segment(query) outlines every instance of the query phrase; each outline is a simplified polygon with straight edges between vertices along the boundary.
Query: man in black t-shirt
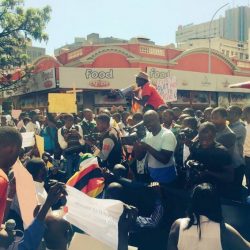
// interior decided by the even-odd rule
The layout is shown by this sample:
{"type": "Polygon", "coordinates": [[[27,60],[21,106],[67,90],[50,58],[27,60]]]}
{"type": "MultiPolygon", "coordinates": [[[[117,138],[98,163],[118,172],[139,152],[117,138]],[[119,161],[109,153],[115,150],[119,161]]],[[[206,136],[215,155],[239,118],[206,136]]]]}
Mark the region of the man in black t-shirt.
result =
{"type": "Polygon", "coordinates": [[[199,162],[203,164],[206,170],[200,172],[198,180],[199,183],[205,182],[209,182],[216,185],[223,195],[230,196],[230,187],[233,181],[234,173],[232,165],[232,159],[227,149],[219,143],[215,141],[216,133],[216,128],[211,122],[206,122],[201,125],[199,129],[198,139],[190,148],[190,155],[188,160],[194,160],[199,162]]]}
{"type": "Polygon", "coordinates": [[[97,115],[96,121],[97,125],[97,129],[100,134],[100,145],[95,145],[95,142],[93,142],[87,141],[87,143],[93,147],[94,151],[94,153],[98,158],[102,167],[106,167],[112,170],[115,165],[119,163],[121,163],[122,157],[122,148],[118,131],[110,126],[110,117],[106,114],[102,114],[98,116],[97,115]]]}

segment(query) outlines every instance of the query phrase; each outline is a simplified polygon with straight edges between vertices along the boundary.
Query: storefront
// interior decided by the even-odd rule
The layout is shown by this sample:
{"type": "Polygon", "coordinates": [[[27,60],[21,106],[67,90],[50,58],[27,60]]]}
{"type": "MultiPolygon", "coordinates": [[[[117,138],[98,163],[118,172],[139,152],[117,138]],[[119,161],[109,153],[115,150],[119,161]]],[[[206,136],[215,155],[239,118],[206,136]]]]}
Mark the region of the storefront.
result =
{"type": "Polygon", "coordinates": [[[33,75],[26,84],[23,84],[23,86],[18,88],[15,90],[5,91],[3,94],[3,98],[8,101],[12,103],[13,109],[29,110],[38,108],[41,110],[45,110],[48,105],[48,92],[57,92],[56,75],[56,71],[54,67],[50,69],[46,70],[33,75]]]}
{"type": "Polygon", "coordinates": [[[192,106],[196,108],[204,108],[208,106],[215,106],[219,105],[226,106],[230,104],[246,105],[250,103],[250,91],[242,89],[229,89],[229,84],[248,81],[250,77],[250,62],[241,63],[226,57],[218,51],[212,51],[211,56],[212,74],[202,72],[207,72],[208,54],[208,49],[200,49],[184,51],[152,45],[137,44],[116,45],[85,46],[81,48],[63,53],[56,58],[47,56],[40,59],[35,63],[35,68],[38,70],[36,75],[24,86],[16,91],[12,91],[4,93],[4,97],[12,100],[14,104],[14,108],[20,108],[25,109],[36,108],[45,109],[47,105],[48,92],[65,92],[74,88],[77,90],[77,102],[79,110],[86,108],[92,108],[109,107],[122,105],[126,105],[126,101],[117,94],[111,91],[115,89],[122,89],[135,84],[135,76],[140,70],[147,71],[152,83],[159,79],[163,79],[167,76],[175,76],[177,87],[177,101],[173,104],[181,107],[192,106]],[[75,53],[80,50],[82,53],[75,53]]]}
{"type": "Polygon", "coordinates": [[[177,82],[177,101],[172,104],[182,107],[189,106],[196,108],[204,108],[208,106],[220,106],[237,105],[244,106],[250,104],[250,91],[246,89],[235,89],[229,88],[230,83],[231,84],[248,81],[249,77],[236,76],[217,74],[211,74],[196,72],[165,69],[158,68],[148,67],[147,72],[153,84],[158,80],[163,78],[168,77],[174,76],[177,82]]]}
{"type": "Polygon", "coordinates": [[[58,73],[59,71],[59,87],[60,91],[65,91],[71,88],[76,88],[78,92],[77,95],[77,99],[78,109],[81,110],[84,108],[92,108],[97,110],[100,108],[110,108],[113,106],[126,106],[127,104],[126,99],[119,94],[120,93],[112,90],[120,90],[129,86],[135,84],[135,76],[141,70],[138,68],[82,68],[60,67],[58,73]],[[79,92],[80,89],[83,92],[79,92]]]}

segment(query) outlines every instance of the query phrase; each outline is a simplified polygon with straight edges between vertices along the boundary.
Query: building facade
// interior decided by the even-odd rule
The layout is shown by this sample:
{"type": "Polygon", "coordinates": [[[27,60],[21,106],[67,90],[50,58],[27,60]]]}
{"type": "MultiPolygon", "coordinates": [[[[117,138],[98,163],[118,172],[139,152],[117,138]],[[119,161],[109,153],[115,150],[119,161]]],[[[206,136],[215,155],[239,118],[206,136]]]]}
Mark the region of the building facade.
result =
{"type": "Polygon", "coordinates": [[[54,53],[56,57],[63,53],[72,50],[83,47],[83,46],[98,45],[118,44],[139,43],[153,44],[154,45],[155,43],[149,39],[144,37],[135,37],[130,39],[130,41],[123,39],[111,37],[107,37],[101,38],[99,34],[97,33],[92,33],[86,36],[86,38],[78,37],[75,38],[73,43],[69,44],[67,44],[59,48],[55,49],[54,53]]]}
{"type": "Polygon", "coordinates": [[[190,40],[197,39],[202,39],[212,37],[218,37],[241,42],[248,42],[248,33],[250,26],[250,7],[246,6],[238,7],[226,10],[225,17],[221,17],[215,20],[211,24],[211,28],[209,31],[210,25],[210,21],[196,25],[192,24],[183,26],[181,24],[176,32],[176,41],[177,45],[184,43],[190,40]]]}
{"type": "Polygon", "coordinates": [[[189,40],[209,38],[210,37],[224,37],[224,24],[225,22],[223,17],[220,17],[220,18],[213,21],[211,25],[210,35],[209,32],[209,26],[210,22],[209,21],[207,22],[195,25],[192,23],[184,26],[180,25],[179,26],[176,32],[176,41],[177,47],[183,43],[185,43],[189,41],[189,40]]]}
{"type": "Polygon", "coordinates": [[[248,39],[248,31],[250,27],[250,8],[246,6],[241,6],[239,7],[226,10],[224,22],[224,35],[223,37],[230,40],[235,40],[241,42],[246,42],[248,39]]]}
{"type": "Polygon", "coordinates": [[[28,63],[32,63],[37,59],[40,57],[45,56],[46,54],[46,49],[44,48],[33,46],[31,42],[27,44],[26,50],[25,52],[28,56],[28,63]]]}
{"type": "Polygon", "coordinates": [[[80,109],[87,107],[91,108],[110,107],[114,105],[126,105],[126,101],[118,95],[114,95],[111,90],[118,89],[122,89],[135,84],[135,77],[136,73],[142,70],[148,72],[152,81],[167,76],[171,76],[175,77],[177,85],[177,101],[172,104],[182,107],[191,106],[195,108],[204,108],[210,105],[216,106],[221,105],[226,106],[232,104],[244,105],[249,104],[250,98],[250,91],[241,89],[232,89],[228,87],[231,84],[248,81],[250,77],[250,62],[234,58],[230,58],[226,56],[218,50],[211,50],[211,74],[208,74],[208,48],[200,48],[185,50],[155,45],[150,43],[145,42],[144,38],[140,38],[126,43],[85,45],[78,48],[60,53],[56,58],[47,56],[38,59],[35,63],[35,76],[32,81],[21,89],[8,93],[4,93],[3,97],[11,99],[16,109],[28,109],[35,108],[46,109],[48,105],[48,93],[55,92],[64,92],[73,88],[81,91],[77,93],[77,102],[80,109]]]}
{"type": "MultiPolygon", "coordinates": [[[[211,38],[211,48],[215,50],[219,51],[226,56],[230,58],[234,58],[242,60],[249,60],[249,43],[247,42],[241,42],[233,40],[230,40],[218,37],[213,37],[215,38],[211,38]]],[[[209,40],[205,38],[205,39],[191,39],[185,42],[179,44],[177,48],[185,50],[191,49],[204,48],[209,48],[209,40]]]]}

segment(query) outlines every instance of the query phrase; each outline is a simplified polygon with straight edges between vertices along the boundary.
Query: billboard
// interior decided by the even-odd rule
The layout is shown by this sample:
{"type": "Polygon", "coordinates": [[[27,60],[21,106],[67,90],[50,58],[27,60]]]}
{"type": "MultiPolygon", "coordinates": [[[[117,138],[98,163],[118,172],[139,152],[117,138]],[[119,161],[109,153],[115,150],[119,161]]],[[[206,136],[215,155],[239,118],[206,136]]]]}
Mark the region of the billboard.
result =
{"type": "Polygon", "coordinates": [[[56,88],[56,82],[55,73],[55,69],[53,68],[46,70],[38,73],[31,76],[28,82],[23,84],[20,88],[19,86],[16,90],[5,91],[4,93],[4,97],[15,96],[31,93],[56,88]]]}
{"type": "Polygon", "coordinates": [[[140,72],[140,68],[87,68],[65,67],[59,67],[59,84],[60,88],[74,88],[72,87],[83,89],[122,89],[127,87],[135,83],[135,75],[140,72]]]}
{"type": "Polygon", "coordinates": [[[233,92],[238,93],[236,92],[250,93],[250,91],[246,89],[229,88],[228,85],[237,83],[249,81],[249,77],[236,76],[228,75],[216,74],[212,74],[197,72],[177,70],[157,68],[151,67],[147,67],[147,73],[148,73],[152,83],[157,80],[166,78],[167,77],[176,77],[177,89],[180,90],[207,91],[220,92],[233,92]]]}

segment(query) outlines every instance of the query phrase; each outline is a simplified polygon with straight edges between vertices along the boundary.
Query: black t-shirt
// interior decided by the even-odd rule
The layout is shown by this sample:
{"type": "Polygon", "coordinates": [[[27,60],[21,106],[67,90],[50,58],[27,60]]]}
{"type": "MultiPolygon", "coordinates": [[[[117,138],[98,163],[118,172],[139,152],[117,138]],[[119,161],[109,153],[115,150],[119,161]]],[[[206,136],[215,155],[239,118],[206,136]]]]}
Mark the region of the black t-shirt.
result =
{"type": "MultiPolygon", "coordinates": [[[[228,166],[232,166],[232,160],[231,156],[229,152],[225,147],[220,144],[216,142],[214,143],[212,147],[205,149],[203,149],[198,141],[197,140],[190,148],[190,155],[187,160],[194,160],[199,162],[203,164],[206,168],[208,170],[215,173],[219,173],[224,171],[224,167],[228,166]]],[[[204,179],[203,182],[208,182],[218,185],[216,186],[220,186],[224,183],[219,182],[214,178],[211,177],[204,179]]]]}
{"type": "Polygon", "coordinates": [[[122,147],[119,135],[115,128],[112,128],[104,134],[101,138],[100,143],[100,148],[102,148],[104,139],[108,138],[114,141],[114,146],[109,155],[107,159],[102,165],[103,166],[110,168],[108,169],[113,169],[113,167],[117,164],[121,163],[122,159],[122,147]]]}

